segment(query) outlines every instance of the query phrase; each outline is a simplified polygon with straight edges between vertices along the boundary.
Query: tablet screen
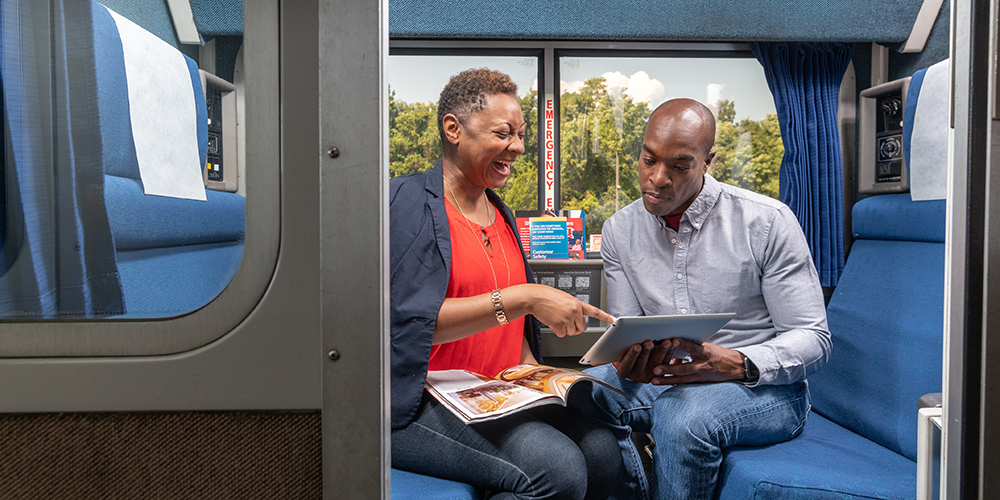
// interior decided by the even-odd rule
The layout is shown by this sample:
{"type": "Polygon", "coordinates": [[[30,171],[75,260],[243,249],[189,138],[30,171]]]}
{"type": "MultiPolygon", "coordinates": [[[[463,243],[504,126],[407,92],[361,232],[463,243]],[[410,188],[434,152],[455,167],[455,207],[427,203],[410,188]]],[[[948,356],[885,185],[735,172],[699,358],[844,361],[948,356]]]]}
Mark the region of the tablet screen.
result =
{"type": "MultiPolygon", "coordinates": [[[[580,364],[601,364],[619,360],[630,346],[649,340],[659,341],[664,339],[681,338],[701,343],[707,340],[729,322],[735,316],[734,312],[713,314],[663,315],[657,316],[621,316],[611,325],[580,360],[580,364]]],[[[687,353],[675,353],[675,357],[684,357],[687,353]]]]}

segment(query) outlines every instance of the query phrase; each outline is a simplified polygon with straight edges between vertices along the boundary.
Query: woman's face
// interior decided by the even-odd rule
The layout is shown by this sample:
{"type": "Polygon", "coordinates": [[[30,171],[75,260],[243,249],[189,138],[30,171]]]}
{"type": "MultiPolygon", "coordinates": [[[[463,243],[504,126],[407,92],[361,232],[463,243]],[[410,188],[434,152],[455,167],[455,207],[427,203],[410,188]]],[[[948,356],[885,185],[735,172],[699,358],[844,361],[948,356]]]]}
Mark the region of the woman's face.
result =
{"type": "Polygon", "coordinates": [[[457,122],[448,135],[448,139],[454,146],[452,159],[467,181],[478,186],[496,189],[503,186],[511,172],[511,167],[518,156],[524,152],[525,125],[519,101],[513,96],[506,94],[495,94],[488,97],[485,106],[481,111],[472,114],[462,122],[457,122]]]}

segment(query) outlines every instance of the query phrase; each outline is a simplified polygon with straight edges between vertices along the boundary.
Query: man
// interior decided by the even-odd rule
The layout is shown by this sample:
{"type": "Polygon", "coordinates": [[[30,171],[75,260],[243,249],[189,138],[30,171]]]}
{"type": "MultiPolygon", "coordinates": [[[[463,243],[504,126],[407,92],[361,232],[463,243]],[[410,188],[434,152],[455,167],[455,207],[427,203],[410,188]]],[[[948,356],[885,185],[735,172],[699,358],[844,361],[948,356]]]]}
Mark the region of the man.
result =
{"type": "Polygon", "coordinates": [[[593,407],[588,410],[616,427],[626,462],[631,470],[630,488],[633,496],[649,494],[638,453],[629,437],[631,431],[651,433],[654,439],[652,493],[656,499],[712,498],[724,448],[734,445],[762,445],[786,440],[800,433],[809,408],[806,377],[827,363],[831,345],[821,288],[803,233],[790,209],[776,200],[719,182],[706,172],[714,156],[715,118],[705,106],[690,99],[675,99],[658,106],[648,121],[639,158],[642,197],[607,220],[601,233],[609,312],[615,316],[735,312],[735,317],[703,346],[681,339],[635,344],[619,362],[588,370],[623,390],[624,396],[595,384],[592,400],[574,403],[593,407]],[[687,362],[671,362],[674,349],[691,354],[687,362]]]}

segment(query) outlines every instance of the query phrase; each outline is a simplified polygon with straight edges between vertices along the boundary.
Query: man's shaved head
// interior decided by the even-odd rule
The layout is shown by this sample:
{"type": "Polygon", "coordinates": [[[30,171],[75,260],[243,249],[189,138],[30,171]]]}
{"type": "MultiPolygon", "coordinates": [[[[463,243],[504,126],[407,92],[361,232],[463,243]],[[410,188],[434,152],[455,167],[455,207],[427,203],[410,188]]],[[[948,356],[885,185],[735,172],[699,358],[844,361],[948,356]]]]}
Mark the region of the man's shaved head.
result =
{"type": "Polygon", "coordinates": [[[647,126],[647,131],[650,127],[659,126],[681,126],[698,130],[698,144],[706,154],[713,149],[716,130],[716,120],[710,109],[696,100],[684,98],[678,98],[666,101],[657,107],[650,116],[647,126]]]}

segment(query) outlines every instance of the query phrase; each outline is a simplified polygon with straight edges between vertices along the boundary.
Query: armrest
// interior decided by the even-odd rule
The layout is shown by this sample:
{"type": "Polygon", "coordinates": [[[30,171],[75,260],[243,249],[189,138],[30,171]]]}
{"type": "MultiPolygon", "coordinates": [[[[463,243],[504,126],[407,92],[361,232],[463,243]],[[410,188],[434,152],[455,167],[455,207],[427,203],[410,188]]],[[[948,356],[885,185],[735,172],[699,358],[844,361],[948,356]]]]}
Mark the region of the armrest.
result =
{"type": "Polygon", "coordinates": [[[918,409],[926,408],[941,407],[942,405],[942,393],[929,393],[924,395],[919,398],[918,403],[918,409]]]}

